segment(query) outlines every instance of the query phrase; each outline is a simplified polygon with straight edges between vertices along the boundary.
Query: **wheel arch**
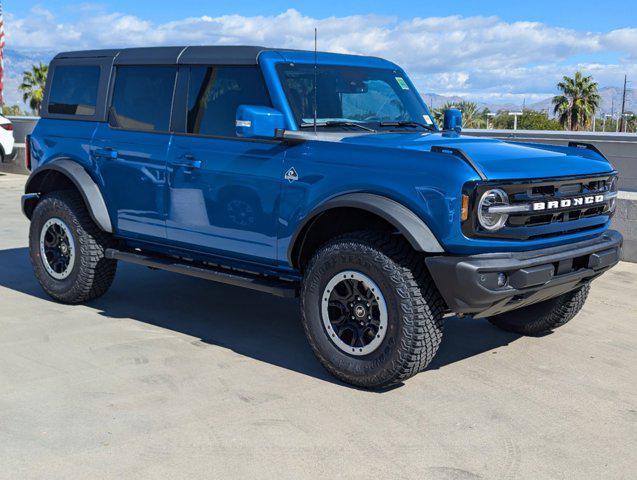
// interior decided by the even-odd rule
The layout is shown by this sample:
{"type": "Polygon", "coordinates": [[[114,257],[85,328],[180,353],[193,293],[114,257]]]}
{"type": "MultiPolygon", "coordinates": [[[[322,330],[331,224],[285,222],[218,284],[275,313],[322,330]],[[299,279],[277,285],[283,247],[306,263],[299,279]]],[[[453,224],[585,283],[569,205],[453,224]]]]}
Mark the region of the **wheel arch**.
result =
{"type": "Polygon", "coordinates": [[[112,225],[104,199],[98,186],[82,165],[69,159],[58,159],[43,165],[34,171],[29,177],[25,186],[25,194],[22,200],[22,211],[30,220],[40,195],[57,190],[76,189],[82,197],[91,217],[101,230],[109,233],[113,232],[112,225]]]}
{"type": "Polygon", "coordinates": [[[312,251],[321,241],[312,241],[316,236],[330,238],[335,234],[348,233],[361,228],[356,228],[363,220],[372,221],[375,228],[383,228],[395,231],[402,235],[416,251],[430,253],[443,253],[444,249],[426,223],[411,210],[402,204],[392,199],[379,195],[367,193],[350,193],[333,198],[321,204],[309,213],[299,226],[291,239],[288,249],[288,261],[293,267],[301,269],[309,257],[308,251],[312,251]],[[350,229],[340,230],[334,219],[341,219],[354,212],[358,221],[350,229]],[[327,227],[329,231],[321,233],[321,229],[327,227]]]}

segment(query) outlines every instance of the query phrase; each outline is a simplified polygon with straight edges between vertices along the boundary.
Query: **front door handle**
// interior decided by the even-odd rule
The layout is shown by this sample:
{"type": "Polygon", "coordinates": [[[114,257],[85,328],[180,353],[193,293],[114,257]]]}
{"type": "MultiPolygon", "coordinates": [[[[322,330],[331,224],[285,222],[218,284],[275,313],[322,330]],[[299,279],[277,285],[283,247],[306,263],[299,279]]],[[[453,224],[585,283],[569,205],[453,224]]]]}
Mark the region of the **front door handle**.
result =
{"type": "Polygon", "coordinates": [[[118,152],[111,148],[103,148],[101,149],[97,149],[93,151],[93,155],[98,158],[103,158],[109,160],[113,160],[118,158],[118,152]]]}
{"type": "Polygon", "coordinates": [[[202,162],[196,159],[194,155],[190,154],[186,154],[176,159],[174,162],[171,162],[171,165],[175,167],[183,167],[189,169],[196,169],[201,168],[202,162]]]}

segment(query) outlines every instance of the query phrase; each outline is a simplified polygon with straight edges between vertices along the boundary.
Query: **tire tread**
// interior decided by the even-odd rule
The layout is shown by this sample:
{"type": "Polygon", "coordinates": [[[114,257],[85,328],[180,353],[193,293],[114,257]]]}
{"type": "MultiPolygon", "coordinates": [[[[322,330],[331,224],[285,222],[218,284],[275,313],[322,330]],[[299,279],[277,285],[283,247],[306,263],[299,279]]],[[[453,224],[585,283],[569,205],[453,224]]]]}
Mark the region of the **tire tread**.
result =
{"type": "MultiPolygon", "coordinates": [[[[103,231],[95,224],[88,211],[81,196],[73,191],[64,190],[50,193],[44,196],[37,205],[32,220],[32,229],[37,224],[33,221],[39,215],[46,215],[49,210],[54,211],[67,210],[73,220],[71,227],[76,234],[79,244],[77,251],[76,261],[80,261],[80,266],[76,280],[73,285],[68,291],[60,293],[47,288],[47,282],[51,279],[44,280],[41,276],[47,274],[36,264],[37,260],[32,252],[31,259],[41,284],[47,293],[57,300],[66,303],[74,304],[81,303],[100,297],[109,289],[115,277],[117,262],[105,258],[105,252],[112,242],[111,235],[103,231]]],[[[31,239],[38,238],[31,235],[31,239]]]]}
{"type": "Polygon", "coordinates": [[[590,284],[586,284],[576,290],[544,302],[508,312],[489,318],[490,322],[501,329],[515,333],[532,336],[544,334],[564,325],[574,318],[583,307],[590,291],[590,284]]]}
{"type": "Polygon", "coordinates": [[[386,271],[401,299],[400,304],[402,311],[403,332],[397,357],[391,369],[392,373],[384,378],[369,378],[363,381],[336,368],[322,355],[310,333],[305,316],[304,294],[301,295],[301,305],[305,331],[313,350],[321,362],[331,374],[347,382],[366,387],[385,388],[398,384],[424,370],[434,357],[441,342],[443,331],[443,316],[445,305],[426,268],[423,256],[414,250],[402,237],[378,231],[362,231],[335,238],[324,246],[315,254],[307,268],[307,272],[311,272],[322,256],[335,254],[343,249],[350,250],[357,250],[366,255],[371,255],[374,261],[386,271]]]}

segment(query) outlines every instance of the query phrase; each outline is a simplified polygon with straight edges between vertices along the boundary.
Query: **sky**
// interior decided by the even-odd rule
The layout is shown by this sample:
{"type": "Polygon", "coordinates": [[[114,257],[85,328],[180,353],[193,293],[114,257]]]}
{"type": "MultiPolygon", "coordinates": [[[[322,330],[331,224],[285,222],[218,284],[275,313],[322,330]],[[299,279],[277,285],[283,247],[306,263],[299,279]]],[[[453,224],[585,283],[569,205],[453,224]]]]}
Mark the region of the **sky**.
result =
{"type": "Polygon", "coordinates": [[[620,86],[625,74],[637,79],[637,0],[594,2],[589,0],[481,1],[448,0],[426,1],[390,0],[346,1],[215,0],[211,1],[107,0],[91,2],[61,1],[4,0],[3,5],[5,14],[7,74],[5,100],[10,103],[18,101],[17,85],[21,72],[35,61],[48,61],[57,51],[130,46],[225,44],[254,44],[277,47],[312,48],[314,27],[318,28],[320,50],[373,55],[388,58],[404,67],[421,92],[463,96],[486,102],[530,103],[554,94],[557,81],[564,75],[571,75],[578,69],[594,76],[601,86],[620,86]]]}

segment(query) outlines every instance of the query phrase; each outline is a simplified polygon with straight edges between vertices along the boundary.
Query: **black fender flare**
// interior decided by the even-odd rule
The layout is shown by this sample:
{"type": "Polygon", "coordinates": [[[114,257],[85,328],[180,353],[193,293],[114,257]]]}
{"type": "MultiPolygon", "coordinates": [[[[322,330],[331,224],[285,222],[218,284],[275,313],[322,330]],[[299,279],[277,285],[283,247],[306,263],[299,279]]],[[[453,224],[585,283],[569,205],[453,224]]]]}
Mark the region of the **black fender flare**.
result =
{"type": "Polygon", "coordinates": [[[26,182],[25,189],[25,194],[22,199],[22,209],[24,214],[30,219],[34,208],[40,193],[40,189],[42,182],[50,172],[55,171],[67,177],[75,186],[81,195],[92,218],[99,227],[105,232],[112,233],[113,231],[112,225],[104,199],[98,186],[88,173],[83,166],[76,162],[68,159],[58,159],[45,164],[33,171],[26,182]]]}
{"type": "Polygon", "coordinates": [[[411,210],[399,202],[380,195],[367,193],[351,193],[338,196],[324,202],[311,211],[296,229],[288,247],[288,260],[291,265],[295,265],[294,252],[298,241],[304,241],[300,237],[307,227],[323,213],[334,208],[345,207],[358,208],[377,215],[393,225],[407,240],[416,251],[431,253],[444,253],[444,249],[440,244],[434,234],[423,220],[411,210]]]}

